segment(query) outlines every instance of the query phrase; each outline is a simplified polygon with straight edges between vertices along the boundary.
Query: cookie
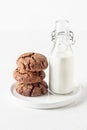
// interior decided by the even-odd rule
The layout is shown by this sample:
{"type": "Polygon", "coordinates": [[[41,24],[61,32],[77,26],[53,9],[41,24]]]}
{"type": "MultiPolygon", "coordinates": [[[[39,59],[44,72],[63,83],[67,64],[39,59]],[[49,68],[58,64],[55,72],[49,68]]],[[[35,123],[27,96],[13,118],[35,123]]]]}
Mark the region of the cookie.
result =
{"type": "Polygon", "coordinates": [[[45,72],[44,71],[32,72],[20,73],[18,69],[15,69],[14,73],[13,71],[13,76],[17,81],[22,82],[25,84],[30,84],[40,82],[45,78],[45,72]]]}
{"type": "Polygon", "coordinates": [[[39,96],[46,94],[47,94],[48,90],[48,87],[45,81],[42,81],[42,82],[31,84],[25,84],[22,82],[17,82],[16,87],[16,91],[20,94],[24,96],[30,96],[34,97],[39,96]]]}
{"type": "Polygon", "coordinates": [[[17,60],[16,62],[18,66],[18,70],[22,73],[24,73],[30,71],[32,72],[37,71],[41,71],[47,68],[48,67],[48,63],[47,58],[43,55],[39,53],[38,53],[28,52],[30,53],[25,53],[20,56],[17,60]]]}

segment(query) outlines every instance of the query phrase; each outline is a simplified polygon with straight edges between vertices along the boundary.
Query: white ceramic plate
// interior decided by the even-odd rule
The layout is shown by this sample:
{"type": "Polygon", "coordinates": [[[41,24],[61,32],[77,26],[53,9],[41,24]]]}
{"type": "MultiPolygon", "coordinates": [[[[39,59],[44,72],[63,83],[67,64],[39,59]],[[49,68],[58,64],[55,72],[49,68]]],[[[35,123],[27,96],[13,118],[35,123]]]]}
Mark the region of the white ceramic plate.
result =
{"type": "Polygon", "coordinates": [[[48,93],[47,95],[36,97],[29,97],[23,96],[17,93],[15,89],[15,83],[11,86],[10,90],[11,94],[10,93],[12,101],[14,101],[14,102],[19,104],[19,105],[32,108],[43,109],[49,109],[63,107],[72,103],[73,103],[79,99],[81,95],[82,87],[80,86],[74,87],[74,89],[72,93],[65,95],[55,95],[48,93]]]}

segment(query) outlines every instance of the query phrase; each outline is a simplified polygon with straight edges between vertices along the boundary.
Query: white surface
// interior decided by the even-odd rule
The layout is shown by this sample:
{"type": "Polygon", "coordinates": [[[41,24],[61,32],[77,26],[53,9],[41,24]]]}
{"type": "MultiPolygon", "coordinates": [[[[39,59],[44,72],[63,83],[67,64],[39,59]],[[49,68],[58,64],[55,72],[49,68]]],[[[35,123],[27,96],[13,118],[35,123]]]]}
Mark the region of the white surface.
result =
{"type": "Polygon", "coordinates": [[[16,1],[8,0],[1,0],[0,3],[0,130],[43,130],[47,129],[54,130],[87,130],[87,74],[87,18],[86,14],[87,10],[87,1],[85,0],[42,0],[24,0],[14,0],[16,1]],[[17,67],[16,64],[16,60],[19,55],[24,52],[31,51],[37,51],[45,54],[48,58],[50,50],[52,44],[50,40],[51,39],[50,34],[53,29],[55,20],[57,20],[58,19],[66,19],[70,21],[73,30],[75,34],[76,41],[75,50],[76,57],[75,82],[83,84],[84,88],[83,92],[83,96],[84,100],[83,100],[79,103],[78,104],[60,109],[48,110],[37,110],[26,108],[20,107],[11,102],[10,101],[8,97],[10,92],[10,88],[11,84],[15,81],[12,76],[12,74],[13,70],[17,67]]]}
{"type": "Polygon", "coordinates": [[[12,101],[13,102],[19,105],[21,105],[21,107],[35,108],[38,109],[47,109],[58,108],[62,107],[61,108],[65,106],[70,105],[71,103],[75,104],[73,103],[78,102],[78,99],[79,101],[82,95],[82,88],[81,86],[75,87],[74,86],[73,92],[67,95],[57,95],[48,93],[48,94],[42,96],[36,97],[29,97],[23,96],[17,93],[15,87],[15,83],[11,86],[9,96],[12,101]]]}

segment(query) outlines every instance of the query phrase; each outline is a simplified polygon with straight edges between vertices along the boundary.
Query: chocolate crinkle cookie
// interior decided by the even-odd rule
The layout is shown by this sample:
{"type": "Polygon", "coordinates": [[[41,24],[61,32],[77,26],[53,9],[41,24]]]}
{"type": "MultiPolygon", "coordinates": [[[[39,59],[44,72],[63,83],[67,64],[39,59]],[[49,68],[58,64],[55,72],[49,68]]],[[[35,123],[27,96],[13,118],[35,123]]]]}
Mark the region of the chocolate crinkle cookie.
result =
{"type": "Polygon", "coordinates": [[[48,90],[48,86],[46,82],[45,81],[41,81],[43,82],[40,82],[32,84],[25,84],[22,82],[17,82],[16,87],[16,91],[20,94],[24,96],[29,96],[33,97],[40,96],[46,94],[47,94],[48,90]]]}
{"type": "Polygon", "coordinates": [[[48,93],[48,87],[46,82],[44,81],[43,81],[45,77],[45,75],[44,68],[45,70],[48,66],[48,62],[46,56],[43,55],[43,54],[31,52],[27,52],[29,53],[25,53],[20,56],[19,57],[16,62],[17,64],[17,68],[14,70],[13,75],[14,79],[17,80],[16,87],[16,89],[17,93],[18,93],[24,96],[28,96],[35,97],[43,95],[48,93]]]}
{"type": "Polygon", "coordinates": [[[47,68],[48,67],[48,63],[47,58],[43,55],[39,53],[29,52],[30,53],[25,53],[20,56],[19,57],[16,62],[18,66],[18,70],[22,73],[24,73],[30,71],[32,72],[37,71],[41,71],[47,68]]]}
{"type": "Polygon", "coordinates": [[[19,72],[18,68],[17,70],[16,68],[13,73],[13,76],[17,81],[22,82],[26,84],[30,84],[40,82],[45,78],[45,72],[44,71],[40,71],[36,72],[37,71],[33,72],[28,72],[30,71],[23,73],[19,72]]]}

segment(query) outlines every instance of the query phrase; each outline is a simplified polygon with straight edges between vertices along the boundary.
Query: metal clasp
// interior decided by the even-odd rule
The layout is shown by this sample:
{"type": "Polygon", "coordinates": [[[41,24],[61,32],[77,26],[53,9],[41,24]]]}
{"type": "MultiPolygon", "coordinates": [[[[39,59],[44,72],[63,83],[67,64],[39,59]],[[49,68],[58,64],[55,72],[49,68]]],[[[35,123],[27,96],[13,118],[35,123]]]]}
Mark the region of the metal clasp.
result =
{"type": "Polygon", "coordinates": [[[56,40],[56,30],[54,30],[53,32],[52,30],[51,37],[51,41],[55,42],[56,40]]]}
{"type": "Polygon", "coordinates": [[[68,37],[72,44],[73,46],[75,44],[74,35],[75,34],[71,31],[68,32],[68,37]]]}
{"type": "Polygon", "coordinates": [[[58,34],[56,34],[56,30],[54,30],[53,32],[52,30],[51,37],[51,42],[52,40],[55,44],[57,36],[61,35],[65,35],[67,38],[71,43],[73,46],[75,44],[74,35],[75,34],[71,31],[67,32],[68,33],[62,32],[58,32],[58,34]]]}

